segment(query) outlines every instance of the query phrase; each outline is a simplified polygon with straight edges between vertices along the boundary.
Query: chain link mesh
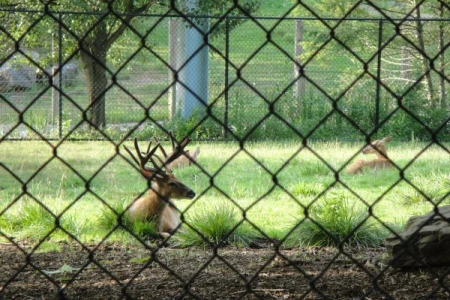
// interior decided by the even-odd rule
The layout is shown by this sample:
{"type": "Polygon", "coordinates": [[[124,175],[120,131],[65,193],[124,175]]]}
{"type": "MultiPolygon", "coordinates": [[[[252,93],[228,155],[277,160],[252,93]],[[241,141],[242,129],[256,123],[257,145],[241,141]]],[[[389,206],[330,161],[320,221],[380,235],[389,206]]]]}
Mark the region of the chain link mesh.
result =
{"type": "MultiPolygon", "coordinates": [[[[428,41],[438,39],[436,27],[448,28],[449,19],[413,16],[425,3],[421,1],[403,18],[395,18],[372,1],[359,1],[341,17],[324,18],[301,0],[279,18],[254,17],[235,1],[223,15],[217,17],[191,16],[172,6],[163,15],[142,12],[132,17],[113,10],[88,14],[72,11],[55,11],[49,0],[43,10],[33,11],[4,6],[0,12],[5,21],[0,27],[0,39],[4,45],[0,66],[0,147],[10,140],[34,140],[51,149],[52,156],[44,157],[28,153],[26,144],[17,144],[17,151],[24,151],[24,164],[34,166],[25,173],[9,165],[7,157],[3,157],[0,166],[4,180],[14,181],[19,190],[12,200],[1,199],[1,218],[24,198],[30,199],[46,214],[51,215],[52,229],[44,233],[30,246],[11,237],[6,228],[0,228],[0,237],[23,258],[22,263],[8,268],[8,278],[0,284],[0,297],[17,299],[38,296],[26,292],[37,288],[31,284],[18,290],[14,283],[26,275],[46,287],[51,295],[69,299],[68,290],[75,289],[85,273],[93,269],[95,278],[87,278],[100,289],[111,289],[116,299],[152,298],[153,291],[140,285],[149,284],[157,290],[170,282],[173,290],[166,294],[167,298],[204,298],[198,291],[208,287],[207,298],[224,298],[267,299],[267,291],[282,297],[283,291],[294,290],[294,299],[335,298],[327,289],[341,278],[330,278],[328,271],[346,261],[367,285],[357,294],[344,296],[349,299],[403,298],[382,287],[392,268],[390,264],[372,268],[370,259],[361,260],[356,249],[345,247],[346,242],[370,219],[374,219],[393,234],[400,237],[397,231],[372,210],[400,183],[408,184],[437,208],[450,194],[448,189],[436,203],[403,173],[432,145],[450,154],[444,140],[449,137],[450,123],[447,104],[441,98],[442,113],[430,119],[424,118],[423,110],[427,103],[439,102],[433,93],[426,102],[411,103],[411,94],[427,97],[418,87],[449,83],[443,66],[439,64],[449,45],[432,44],[426,51],[410,30],[411,25],[420,26],[428,41]],[[268,245],[260,262],[241,249],[242,263],[237,264],[227,249],[203,236],[209,252],[201,259],[193,254],[196,250],[178,251],[167,246],[170,239],[150,242],[130,229],[123,216],[93,183],[105,172],[114,172],[113,162],[118,158],[134,166],[120,147],[132,137],[148,138],[174,129],[197,140],[235,141],[238,147],[214,173],[196,163],[197,176],[206,176],[210,184],[181,214],[183,226],[203,235],[184,215],[210,190],[216,191],[238,209],[242,217],[227,234],[226,239],[242,224],[249,224],[268,245]],[[427,143],[404,168],[394,163],[400,177],[372,202],[359,195],[340,175],[356,153],[341,168],[330,162],[309,143],[317,136],[332,138],[340,131],[357,134],[359,139],[369,143],[375,135],[395,129],[393,122],[400,113],[403,118],[409,118],[427,143]],[[342,242],[334,240],[338,247],[333,250],[310,249],[283,251],[283,246],[293,232],[310,221],[333,239],[333,235],[311,215],[312,206],[336,185],[341,185],[364,205],[368,213],[342,242]],[[298,157],[307,152],[329,169],[334,180],[307,205],[280,182],[284,169],[298,157]],[[305,214],[284,238],[275,240],[248,217],[248,212],[278,188],[305,214]],[[60,224],[61,220],[88,195],[117,216],[117,221],[100,242],[93,245],[60,224]],[[255,168],[267,174],[270,182],[268,189],[251,204],[244,206],[216,182],[240,154],[254,162],[255,168]],[[55,211],[46,206],[45,197],[33,183],[33,178],[54,163],[61,164],[79,186],[64,207],[55,211]],[[248,148],[248,141],[268,138],[294,138],[302,145],[287,157],[278,168],[271,168],[248,148]],[[98,140],[113,145],[114,151],[96,166],[83,165],[64,153],[64,147],[71,140],[98,140]],[[40,248],[58,231],[71,238],[71,243],[64,246],[62,260],[75,255],[79,259],[75,267],[68,266],[53,273],[40,265],[40,248]],[[197,58],[202,49],[209,49],[208,103],[186,81],[181,69],[197,58]],[[145,257],[139,266],[114,259],[114,246],[107,243],[120,228],[138,240],[145,257]],[[169,20],[175,21],[175,31],[188,24],[202,36],[203,44],[180,63],[179,49],[170,49],[169,20]],[[104,23],[113,19],[124,32],[106,60],[107,39],[95,49],[89,38],[98,31],[105,30],[104,23]],[[238,283],[216,295],[213,281],[201,288],[196,282],[209,274],[209,269],[218,266],[232,273],[238,283]],[[289,269],[285,285],[270,290],[256,287],[272,266],[289,269]],[[191,93],[198,104],[188,125],[182,125],[180,93],[191,93]],[[313,261],[317,251],[331,251],[318,272],[309,272],[308,261],[313,261]],[[382,18],[360,18],[352,16],[361,4],[382,18]],[[28,36],[50,40],[41,43],[39,51],[29,50],[25,41],[28,36]],[[13,31],[14,14],[26,15],[29,23],[18,31],[13,31]],[[90,25],[85,32],[78,32],[70,26],[75,17],[90,25]],[[179,270],[183,260],[195,261],[191,270],[179,270]],[[297,8],[311,15],[306,18],[290,17],[297,8]],[[165,270],[165,278],[156,278],[152,273],[156,267],[165,270]],[[203,32],[198,19],[209,23],[209,32],[203,32]],[[38,53],[52,53],[51,61],[38,53]],[[123,276],[120,271],[125,268],[133,275],[123,276]],[[232,24],[246,20],[243,24],[231,30],[232,24]],[[49,35],[41,34],[47,28],[54,29],[49,35]],[[294,35],[296,25],[302,35],[294,35]],[[239,10],[239,17],[230,14],[239,10]],[[107,77],[97,78],[102,72],[107,77]],[[102,49],[100,54],[91,50],[102,49]]],[[[430,269],[427,274],[433,283],[420,297],[429,299],[445,299],[448,295],[448,269],[430,269]]],[[[450,9],[445,1],[438,1],[445,13],[450,9]]],[[[118,252],[128,252],[125,245],[118,252]]],[[[414,253],[409,253],[417,260],[422,260],[414,253]]],[[[134,257],[125,255],[118,259],[134,257]]]]}

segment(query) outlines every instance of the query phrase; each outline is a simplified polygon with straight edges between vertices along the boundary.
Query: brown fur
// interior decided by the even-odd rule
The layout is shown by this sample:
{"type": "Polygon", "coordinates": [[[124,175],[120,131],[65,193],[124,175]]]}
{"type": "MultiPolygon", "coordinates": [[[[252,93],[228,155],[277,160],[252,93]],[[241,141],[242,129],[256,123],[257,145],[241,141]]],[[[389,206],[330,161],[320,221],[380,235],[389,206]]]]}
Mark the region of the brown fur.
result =
{"type": "Polygon", "coordinates": [[[130,220],[151,220],[156,218],[159,233],[164,237],[168,236],[179,226],[180,222],[178,212],[174,203],[169,199],[191,199],[195,197],[195,193],[172,175],[174,174],[170,174],[167,180],[158,178],[146,196],[139,199],[134,202],[129,209],[130,220]]]}
{"type": "Polygon", "coordinates": [[[189,153],[189,149],[188,151],[185,151],[185,153],[177,159],[171,163],[169,164],[169,168],[173,169],[178,168],[179,168],[191,165],[192,163],[197,161],[197,158],[200,152],[200,148],[198,147],[192,155],[189,153]]]}
{"type": "Polygon", "coordinates": [[[389,159],[387,154],[386,145],[391,139],[390,137],[386,137],[383,139],[374,141],[369,145],[365,147],[362,151],[363,154],[375,154],[376,158],[372,160],[368,161],[364,160],[359,160],[350,165],[347,170],[347,174],[357,174],[362,172],[367,169],[380,169],[393,167],[393,165],[389,159]]]}

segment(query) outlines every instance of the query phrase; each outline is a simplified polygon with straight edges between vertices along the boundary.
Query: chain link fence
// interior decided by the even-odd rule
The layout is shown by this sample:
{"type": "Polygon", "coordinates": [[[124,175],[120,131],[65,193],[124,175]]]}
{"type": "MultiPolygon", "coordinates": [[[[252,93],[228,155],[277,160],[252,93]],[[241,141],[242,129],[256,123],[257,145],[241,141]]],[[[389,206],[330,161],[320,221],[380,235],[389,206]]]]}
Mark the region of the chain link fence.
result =
{"type": "MultiPolygon", "coordinates": [[[[427,139],[431,131],[439,129],[439,134],[448,137],[449,130],[446,118],[448,111],[447,82],[445,78],[445,46],[434,43],[447,27],[446,19],[394,20],[366,18],[329,19],[256,17],[234,28],[232,24],[244,21],[243,17],[226,16],[222,19],[202,17],[213,25],[207,57],[208,62],[193,81],[205,80],[208,92],[206,100],[212,113],[199,127],[184,129],[197,131],[197,137],[208,140],[226,139],[230,131],[242,139],[267,113],[267,107],[272,105],[280,117],[303,135],[317,134],[319,139],[337,136],[347,140],[358,134],[359,129],[369,132],[377,130],[384,119],[386,132],[397,132],[400,139],[408,139],[412,131],[421,139],[427,139]],[[333,103],[337,103],[341,116],[332,115],[329,122],[321,122],[333,109],[333,103]],[[423,39],[417,39],[416,22],[421,22],[423,39]],[[329,30],[336,25],[336,38],[330,37],[329,30]],[[401,22],[402,36],[396,33],[397,22],[401,22]],[[404,110],[399,110],[397,100],[404,100],[404,110]],[[433,71],[425,60],[430,60],[435,64],[433,71]],[[430,107],[423,111],[412,113],[419,107],[430,107]]],[[[182,43],[184,32],[182,19],[159,15],[139,16],[148,23],[148,33],[134,33],[130,25],[122,37],[125,41],[112,46],[105,67],[105,87],[100,88],[102,106],[104,111],[100,125],[105,126],[107,135],[89,129],[90,114],[95,108],[93,80],[86,79],[86,69],[74,44],[81,33],[71,33],[64,20],[76,17],[71,13],[56,13],[51,21],[47,16],[35,20],[28,32],[19,31],[16,38],[10,35],[5,26],[3,38],[7,50],[3,56],[2,73],[1,131],[3,139],[115,139],[124,139],[137,124],[150,137],[158,123],[170,128],[182,114],[183,109],[191,101],[183,96],[187,86],[174,82],[174,74],[183,75],[189,62],[183,55],[190,42],[182,43]],[[22,45],[19,51],[15,51],[15,40],[29,37],[45,41],[34,49],[22,45]],[[175,30],[169,31],[169,18],[175,30]],[[146,43],[144,47],[139,44],[144,37],[146,43]],[[58,72],[57,65],[63,65],[62,72],[58,72]]],[[[252,135],[255,139],[280,137],[275,133],[263,129],[278,123],[267,117],[252,135]]],[[[182,118],[201,119],[205,111],[197,107],[196,113],[182,118]]],[[[296,133],[289,129],[282,132],[282,137],[295,138],[296,133]]],[[[14,12],[24,18],[31,12],[14,12]]]]}
{"type": "MultiPolygon", "coordinates": [[[[88,13],[76,9],[60,11],[51,0],[35,10],[14,5],[1,7],[0,44],[0,139],[1,163],[0,248],[4,275],[0,277],[0,297],[7,299],[43,298],[198,299],[409,299],[415,295],[422,299],[447,299],[449,269],[438,262],[423,274],[391,271],[402,258],[387,259],[382,243],[358,240],[357,236],[375,223],[395,239],[400,239],[405,255],[418,265],[433,265],[410,246],[435,218],[448,227],[448,216],[444,206],[450,195],[448,170],[450,129],[447,68],[449,19],[445,17],[450,8],[444,1],[439,1],[435,15],[423,1],[399,18],[369,1],[358,3],[340,18],[323,18],[308,5],[300,2],[282,17],[255,17],[235,1],[222,16],[189,15],[172,4],[161,14],[148,14],[145,4],[132,13],[120,13],[114,1],[88,13]],[[419,148],[402,163],[391,161],[381,147],[374,152],[394,170],[384,189],[369,181],[376,193],[362,196],[344,170],[359,153],[352,153],[338,164],[330,154],[310,144],[318,140],[345,140],[369,144],[376,136],[392,134],[398,140],[423,141],[419,148]],[[145,168],[140,156],[137,168],[122,146],[135,136],[141,140],[165,139],[172,130],[175,153],[187,136],[196,141],[232,141],[216,153],[208,155],[208,144],[200,144],[201,154],[218,164],[211,168],[191,157],[192,166],[174,172],[197,191],[194,201],[172,207],[160,188],[171,173],[159,157],[151,162],[155,168],[145,168]],[[406,185],[414,192],[408,198],[418,197],[435,211],[416,228],[411,238],[400,235],[401,230],[376,211],[398,187],[406,185]],[[175,225],[176,234],[159,237],[158,226],[151,222],[130,222],[127,213],[140,200],[130,203],[136,189],[157,195],[180,216],[184,231],[175,225]],[[188,213],[218,197],[233,208],[231,212],[218,203],[207,216],[230,226],[219,239],[213,239],[196,214],[188,213]],[[410,168],[429,149],[439,149],[435,174],[421,174],[422,186],[408,176],[410,168]],[[100,217],[98,225],[108,228],[103,236],[90,236],[76,218],[85,205],[89,211],[86,221],[100,217]],[[341,240],[324,223],[328,217],[355,222],[341,240]],[[233,186],[227,178],[239,178],[250,186],[254,176],[264,177],[250,203],[239,202],[254,190],[233,186]],[[302,185],[299,178],[288,187],[284,182],[302,167],[301,176],[324,177],[328,184],[302,185]],[[271,155],[270,143],[257,150],[250,141],[295,141],[295,150],[279,149],[271,155]],[[203,249],[186,247],[185,232],[200,236],[203,249]],[[265,213],[258,205],[274,200],[263,223],[273,224],[266,228],[252,218],[265,213]],[[79,141],[95,141],[95,151],[105,156],[100,161],[79,141]],[[270,233],[270,226],[288,227],[280,237],[270,233]],[[299,243],[295,232],[305,227],[307,236],[299,243]],[[24,239],[15,237],[17,227],[29,231],[24,239]],[[277,212],[278,199],[293,205],[277,212]],[[332,196],[335,186],[344,188],[346,195],[332,196]],[[307,12],[308,17],[291,17],[296,9],[307,12]],[[141,174],[156,185],[135,185],[143,180],[141,174]],[[326,242],[314,240],[316,232],[322,233],[326,242]],[[431,196],[431,182],[440,188],[431,196]],[[347,199],[356,199],[364,213],[347,199]],[[251,163],[238,165],[242,155],[251,163]],[[355,13],[363,5],[364,18],[355,13]],[[236,243],[240,248],[222,246],[236,243]],[[270,214],[280,217],[271,221],[270,214]]],[[[445,228],[435,234],[446,245],[445,228]]],[[[137,156],[144,154],[136,146],[137,156]]]]}

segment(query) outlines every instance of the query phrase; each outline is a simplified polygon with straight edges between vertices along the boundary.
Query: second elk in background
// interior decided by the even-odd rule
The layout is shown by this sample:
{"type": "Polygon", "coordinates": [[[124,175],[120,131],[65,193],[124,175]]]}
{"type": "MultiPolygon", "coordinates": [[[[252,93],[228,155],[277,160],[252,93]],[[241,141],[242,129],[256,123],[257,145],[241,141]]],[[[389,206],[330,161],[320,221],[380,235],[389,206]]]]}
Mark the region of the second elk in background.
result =
{"type": "Polygon", "coordinates": [[[390,142],[391,138],[386,136],[384,139],[378,140],[373,141],[370,145],[366,146],[362,151],[363,154],[370,154],[372,153],[376,155],[376,158],[368,161],[364,160],[359,160],[350,165],[347,170],[347,174],[357,174],[362,172],[368,169],[378,169],[394,167],[388,156],[386,148],[386,143],[390,142]]]}
{"type": "MultiPolygon", "coordinates": [[[[173,169],[188,166],[192,164],[197,161],[198,156],[200,153],[200,149],[198,146],[192,155],[189,152],[189,150],[183,151],[182,155],[170,163],[167,167],[173,169]]],[[[171,156],[176,150],[175,141],[173,136],[172,131],[169,131],[169,136],[171,140],[172,148],[172,152],[168,154],[171,156]]],[[[165,158],[169,157],[168,156],[166,152],[162,146],[160,145],[161,152],[162,152],[165,158]]],[[[158,143],[160,142],[159,141],[155,136],[154,140],[158,143]]]]}

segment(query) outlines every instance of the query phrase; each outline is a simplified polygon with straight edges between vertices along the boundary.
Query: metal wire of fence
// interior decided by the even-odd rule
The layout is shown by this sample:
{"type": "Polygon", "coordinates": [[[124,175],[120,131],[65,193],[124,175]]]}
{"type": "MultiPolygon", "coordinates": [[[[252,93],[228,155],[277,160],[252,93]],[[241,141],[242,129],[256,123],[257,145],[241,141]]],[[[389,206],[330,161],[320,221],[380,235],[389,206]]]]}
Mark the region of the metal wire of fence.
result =
{"type": "MultiPolygon", "coordinates": [[[[371,204],[339,177],[344,167],[336,168],[309,145],[308,141],[323,130],[331,130],[331,137],[345,130],[347,136],[355,131],[368,143],[378,133],[388,128],[399,113],[412,120],[428,144],[411,160],[410,165],[428,148],[435,146],[450,154],[444,142],[450,131],[447,96],[444,88],[450,83],[445,72],[446,61],[444,55],[450,44],[435,45],[425,51],[422,41],[416,42],[407,28],[413,23],[424,22],[420,27],[430,40],[439,38],[439,26],[447,27],[448,18],[391,18],[368,0],[368,5],[382,15],[382,19],[348,17],[354,9],[343,18],[321,18],[305,4],[297,4],[312,12],[314,18],[261,18],[248,14],[243,17],[224,16],[212,18],[186,15],[173,7],[168,13],[160,15],[139,14],[136,18],[145,23],[147,30],[137,28],[123,15],[110,10],[108,15],[52,11],[48,5],[42,12],[2,8],[1,13],[8,17],[0,29],[0,37],[6,50],[1,56],[0,85],[3,89],[0,97],[1,143],[11,140],[44,140],[54,153],[27,179],[23,179],[2,159],[1,166],[4,176],[19,182],[21,191],[13,200],[1,206],[0,217],[5,216],[14,204],[24,197],[30,198],[55,220],[53,229],[41,237],[30,251],[0,228],[0,236],[22,253],[24,263],[13,270],[0,289],[1,297],[10,297],[8,290],[29,266],[51,283],[57,297],[66,298],[66,288],[76,285],[76,278],[93,266],[118,286],[117,298],[135,298],[133,291],[135,280],[155,264],[164,269],[182,285],[179,297],[201,298],[192,287],[213,260],[218,260],[235,274],[244,284],[240,297],[266,298],[251,286],[278,257],[283,260],[307,281],[308,288],[298,293],[297,298],[330,297],[320,283],[340,255],[348,259],[369,278],[370,286],[359,294],[359,298],[370,297],[373,292],[383,298],[395,298],[376,282],[389,271],[390,265],[383,266],[375,273],[340,243],[337,252],[321,271],[312,275],[280,250],[288,235],[309,221],[331,236],[324,226],[309,216],[311,205],[304,205],[278,181],[281,173],[302,151],[309,151],[332,172],[334,183],[311,200],[316,203],[335,183],[341,185],[364,204],[370,214],[349,232],[348,240],[369,218],[373,218],[398,238],[398,233],[371,210],[400,182],[406,182],[420,193],[425,194],[404,175],[405,169],[392,162],[399,173],[399,178],[371,204]],[[159,256],[167,241],[151,245],[120,220],[125,213],[118,213],[91,184],[113,159],[120,156],[132,164],[132,160],[118,150],[132,136],[146,138],[168,132],[174,125],[188,121],[179,116],[183,99],[177,98],[181,90],[197,97],[199,113],[194,112],[189,126],[175,129],[183,132],[182,137],[216,140],[230,139],[239,143],[239,150],[224,161],[221,167],[212,174],[196,163],[200,173],[210,179],[210,188],[216,189],[242,213],[242,220],[233,227],[228,236],[246,221],[264,240],[271,241],[272,255],[258,265],[251,276],[218,252],[222,246],[208,241],[213,255],[187,276],[178,274],[174,265],[159,256]],[[245,208],[213,181],[240,153],[244,153],[271,178],[273,186],[251,206],[245,208]],[[61,219],[87,192],[117,215],[117,223],[101,242],[92,247],[83,242],[77,235],[61,226],[61,219]],[[246,216],[250,208],[274,190],[279,188],[305,212],[305,217],[296,224],[284,239],[274,240],[246,216]],[[29,191],[31,179],[55,159],[80,179],[83,191],[58,213],[47,207],[41,197],[29,191]],[[149,256],[147,261],[125,280],[108,268],[108,262],[96,260],[96,254],[112,234],[121,227],[138,240],[149,256]],[[60,272],[71,274],[62,281],[41,268],[34,260],[40,246],[56,231],[62,231],[88,256],[77,268],[60,272]],[[103,140],[114,145],[115,153],[88,176],[69,160],[58,154],[65,142],[72,140],[103,140]],[[196,18],[208,19],[211,31],[203,34],[203,43],[186,61],[170,62],[170,19],[180,19],[178,26],[185,20],[197,31],[202,32],[201,26],[195,23],[196,18]],[[248,140],[282,135],[281,125],[289,132],[285,137],[294,137],[303,144],[275,170],[268,167],[245,146],[248,140]],[[124,41],[113,46],[108,63],[104,54],[92,53],[86,40],[110,16],[125,26],[124,41]],[[181,66],[186,66],[206,45],[209,49],[208,84],[209,100],[204,99],[183,80],[181,66]],[[43,42],[40,51],[54,53],[53,64],[25,46],[26,36],[43,39],[39,34],[46,26],[55,29],[51,42],[43,42]],[[33,15],[28,27],[17,33],[12,28],[11,14],[33,15]],[[76,16],[91,24],[85,32],[80,33],[70,27],[70,20],[76,16]],[[99,69],[105,82],[81,73],[81,65],[85,68],[99,69]],[[230,31],[230,22],[245,18],[246,22],[230,31]],[[223,36],[214,32],[220,25],[225,27],[223,36]],[[103,109],[104,121],[96,119],[103,109]],[[359,38],[351,38],[350,30],[359,38]],[[313,29],[316,35],[306,34],[313,29]]],[[[442,273],[431,271],[436,284],[426,296],[433,299],[438,290],[448,294],[448,269],[442,273]]],[[[183,225],[203,235],[189,220],[182,220],[183,225]]],[[[422,258],[416,253],[408,253],[419,262],[422,258]]],[[[438,205],[450,195],[448,190],[441,198],[438,205]]],[[[238,1],[231,8],[239,9],[238,1]]]]}
{"type": "MultiPolygon", "coordinates": [[[[243,18],[226,16],[221,22],[225,30],[224,35],[211,30],[212,37],[209,42],[210,63],[206,68],[211,114],[217,119],[208,124],[211,133],[203,139],[226,139],[230,130],[242,138],[266,113],[266,108],[270,101],[279,115],[298,131],[309,133],[321,119],[304,116],[326,115],[337,102],[343,118],[350,122],[349,128],[330,128],[324,123],[320,128],[335,133],[363,129],[366,133],[379,127],[381,120],[396,119],[398,108],[396,101],[404,98],[411,103],[402,103],[412,118],[420,115],[411,113],[418,106],[428,105],[419,99],[428,99],[433,93],[433,106],[441,106],[444,115],[447,108],[446,80],[439,74],[446,62],[440,62],[435,73],[423,66],[420,48],[412,41],[408,42],[412,34],[406,30],[400,41],[396,29],[396,20],[348,18],[335,24],[337,38],[327,37],[330,24],[340,19],[283,18],[253,17],[254,22],[247,22],[230,31],[230,24],[243,18]],[[361,109],[360,98],[367,99],[364,103],[365,109],[361,109]],[[353,31],[357,38],[346,36],[353,31]],[[315,35],[303,34],[313,30],[315,35]],[[272,40],[265,40],[268,32],[272,40]],[[302,27],[296,33],[294,27],[302,27]],[[256,38],[248,39],[252,33],[256,38]],[[427,93],[423,90],[433,88],[427,93]]],[[[78,54],[79,50],[64,47],[64,43],[78,37],[65,28],[63,20],[75,15],[58,12],[52,22],[53,33],[44,35],[41,39],[47,39],[44,49],[14,51],[14,38],[5,38],[6,48],[10,49],[3,58],[2,75],[1,131],[3,139],[41,139],[40,135],[50,139],[104,139],[103,135],[85,129],[90,125],[82,118],[90,113],[92,106],[87,89],[87,83],[78,54]],[[52,61],[63,66],[61,73],[51,66],[47,53],[52,53],[52,61]],[[20,115],[38,134],[17,120],[20,115]]],[[[129,33],[130,43],[113,48],[105,70],[108,82],[102,95],[105,99],[105,123],[109,132],[108,137],[115,140],[123,138],[138,122],[149,129],[159,123],[170,127],[170,122],[181,110],[181,97],[175,95],[186,89],[178,83],[173,84],[171,67],[177,69],[176,60],[184,46],[177,42],[176,30],[170,38],[168,34],[169,22],[160,22],[162,15],[144,15],[152,30],[145,36],[129,33]],[[145,37],[152,48],[140,49],[138,41],[145,37]],[[151,118],[143,125],[147,107],[151,118]],[[178,103],[179,108],[170,109],[171,102],[178,103]]],[[[422,19],[424,31],[430,44],[426,50],[436,58],[426,58],[436,62],[440,57],[435,41],[439,25],[446,24],[447,20],[422,19]]],[[[429,119],[437,117],[430,111],[425,118],[415,118],[424,140],[433,128],[427,129],[429,119]]],[[[437,121],[445,127],[439,132],[448,136],[448,127],[444,116],[437,121]]],[[[414,25],[415,20],[401,19],[401,25],[407,28],[414,25]]],[[[34,35],[42,21],[38,20],[30,29],[30,35],[34,35]]],[[[215,18],[210,18],[209,22],[220,22],[215,18]]],[[[388,131],[400,131],[395,126],[388,131]]],[[[184,26],[181,21],[173,27],[184,26]]],[[[19,32],[25,38],[27,33],[19,32]]]]}

